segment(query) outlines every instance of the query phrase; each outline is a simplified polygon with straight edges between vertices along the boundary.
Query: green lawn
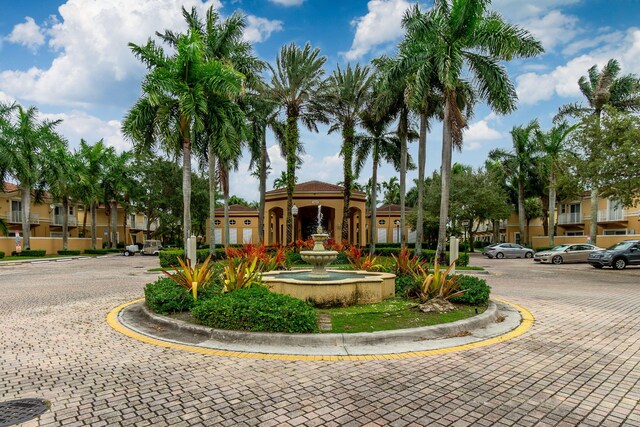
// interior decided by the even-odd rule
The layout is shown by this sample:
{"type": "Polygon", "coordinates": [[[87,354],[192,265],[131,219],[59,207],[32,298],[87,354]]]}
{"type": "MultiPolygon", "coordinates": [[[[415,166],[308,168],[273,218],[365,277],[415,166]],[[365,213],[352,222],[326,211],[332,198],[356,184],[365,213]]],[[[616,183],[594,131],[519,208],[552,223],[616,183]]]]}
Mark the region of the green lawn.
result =
{"type": "MultiPolygon", "coordinates": [[[[331,333],[346,333],[367,332],[411,328],[452,322],[476,315],[476,307],[459,305],[457,310],[446,314],[423,313],[416,308],[417,302],[396,298],[392,298],[376,304],[357,305],[353,307],[317,310],[321,313],[330,313],[332,325],[331,333]]],[[[478,313],[484,312],[485,307],[478,307],[478,313]]]]}

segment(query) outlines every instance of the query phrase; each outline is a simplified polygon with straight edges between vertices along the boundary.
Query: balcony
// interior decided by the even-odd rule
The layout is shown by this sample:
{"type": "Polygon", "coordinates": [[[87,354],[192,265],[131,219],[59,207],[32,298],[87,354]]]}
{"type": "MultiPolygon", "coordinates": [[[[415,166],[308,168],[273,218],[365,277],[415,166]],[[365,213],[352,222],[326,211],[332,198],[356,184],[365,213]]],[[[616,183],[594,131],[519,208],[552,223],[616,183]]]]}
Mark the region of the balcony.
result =
{"type": "MultiPolygon", "coordinates": [[[[52,215],[51,225],[54,226],[63,226],[64,217],[63,213],[58,215],[52,215]]],[[[67,215],[68,221],[68,226],[71,227],[77,227],[77,219],[76,217],[71,215],[67,215]]]]}
{"type": "Polygon", "coordinates": [[[619,210],[598,210],[598,222],[622,221],[626,221],[624,214],[622,210],[618,209],[619,210]]]}
{"type": "Polygon", "coordinates": [[[149,223],[145,218],[142,230],[146,231],[149,224],[150,226],[149,229],[151,231],[155,231],[157,228],[157,221],[153,222],[150,225],[149,223]]]}
{"type": "MultiPolygon", "coordinates": [[[[8,221],[11,224],[21,224],[22,222],[22,211],[11,211],[8,221]]],[[[35,213],[30,213],[29,218],[29,223],[32,224],[38,224],[40,223],[39,214],[35,213]]]]}
{"type": "Polygon", "coordinates": [[[581,213],[562,213],[558,215],[558,224],[560,225],[575,224],[579,224],[583,223],[583,218],[581,213]]]}

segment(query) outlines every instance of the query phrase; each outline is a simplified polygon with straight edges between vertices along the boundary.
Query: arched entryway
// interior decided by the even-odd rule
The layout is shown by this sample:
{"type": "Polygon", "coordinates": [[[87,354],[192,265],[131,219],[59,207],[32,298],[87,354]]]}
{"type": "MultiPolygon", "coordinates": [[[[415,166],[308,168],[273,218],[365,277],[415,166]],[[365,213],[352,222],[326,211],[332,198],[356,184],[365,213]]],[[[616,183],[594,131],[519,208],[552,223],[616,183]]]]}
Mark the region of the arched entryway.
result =
{"type": "Polygon", "coordinates": [[[364,235],[365,231],[364,226],[364,220],[363,213],[361,209],[357,207],[349,207],[349,215],[348,219],[349,223],[349,230],[348,243],[355,245],[359,245],[363,244],[364,240],[364,235]]]}
{"type": "Polygon", "coordinates": [[[285,232],[284,215],[284,210],[278,207],[274,207],[268,211],[268,215],[267,216],[268,220],[267,237],[268,235],[267,241],[269,245],[281,244],[285,232]]]}
{"type": "MultiPolygon", "coordinates": [[[[318,222],[318,205],[298,206],[298,214],[296,218],[296,224],[295,228],[296,232],[296,240],[305,240],[311,237],[311,235],[316,233],[318,222]]],[[[335,222],[335,209],[327,206],[321,206],[322,219],[321,224],[323,232],[327,232],[330,236],[334,236],[335,222]]]]}

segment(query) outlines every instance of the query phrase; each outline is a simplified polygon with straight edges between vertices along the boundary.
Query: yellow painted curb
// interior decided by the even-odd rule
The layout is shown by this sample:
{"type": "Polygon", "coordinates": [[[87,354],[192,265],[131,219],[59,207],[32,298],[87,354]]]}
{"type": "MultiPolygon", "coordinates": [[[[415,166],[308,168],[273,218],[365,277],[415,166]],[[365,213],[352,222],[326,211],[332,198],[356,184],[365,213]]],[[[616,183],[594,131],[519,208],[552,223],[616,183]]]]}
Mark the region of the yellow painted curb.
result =
{"type": "Polygon", "coordinates": [[[113,309],[106,317],[107,324],[117,331],[129,337],[145,343],[172,349],[182,350],[215,356],[296,361],[346,361],[369,360],[387,360],[440,355],[483,347],[507,341],[524,334],[532,327],[535,320],[531,312],[519,305],[497,298],[492,299],[515,307],[521,313],[522,321],[517,328],[505,334],[477,342],[440,349],[391,354],[365,355],[293,355],[244,352],[211,349],[188,345],[169,342],[146,336],[125,327],[118,320],[118,313],[128,306],[144,300],[143,298],[125,303],[113,309]]]}

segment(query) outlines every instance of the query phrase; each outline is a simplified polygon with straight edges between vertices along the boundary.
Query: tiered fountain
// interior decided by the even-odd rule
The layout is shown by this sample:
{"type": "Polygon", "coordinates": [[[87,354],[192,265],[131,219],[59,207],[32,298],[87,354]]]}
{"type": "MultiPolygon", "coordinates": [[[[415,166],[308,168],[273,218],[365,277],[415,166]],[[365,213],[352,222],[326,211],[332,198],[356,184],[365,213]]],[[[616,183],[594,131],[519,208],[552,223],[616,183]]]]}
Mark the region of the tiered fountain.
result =
{"type": "Polygon", "coordinates": [[[321,205],[318,210],[316,233],[312,235],[314,246],[312,250],[300,252],[302,259],[313,265],[312,269],[307,269],[292,271],[272,271],[263,274],[263,280],[273,291],[310,301],[317,306],[346,306],[363,303],[374,303],[395,295],[395,275],[388,273],[357,271],[327,270],[326,266],[337,258],[338,252],[325,249],[323,243],[328,239],[329,235],[323,232],[321,225],[322,221],[321,205]]]}

